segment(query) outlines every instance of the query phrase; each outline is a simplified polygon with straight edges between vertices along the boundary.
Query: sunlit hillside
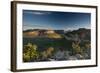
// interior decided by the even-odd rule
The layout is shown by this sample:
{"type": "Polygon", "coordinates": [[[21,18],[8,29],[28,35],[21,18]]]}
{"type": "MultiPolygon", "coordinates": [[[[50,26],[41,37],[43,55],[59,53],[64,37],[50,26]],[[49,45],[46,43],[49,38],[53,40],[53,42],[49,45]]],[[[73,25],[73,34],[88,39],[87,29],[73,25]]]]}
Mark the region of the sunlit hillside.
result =
{"type": "Polygon", "coordinates": [[[52,38],[59,39],[57,38],[62,38],[62,35],[52,30],[34,30],[30,31],[24,31],[23,36],[26,37],[31,37],[29,38],[37,37],[41,37],[39,38],[43,37],[52,38]]]}
{"type": "Polygon", "coordinates": [[[50,38],[56,38],[54,39],[58,38],[62,38],[63,37],[59,34],[55,33],[50,33],[52,34],[47,34],[47,37],[50,38]]]}

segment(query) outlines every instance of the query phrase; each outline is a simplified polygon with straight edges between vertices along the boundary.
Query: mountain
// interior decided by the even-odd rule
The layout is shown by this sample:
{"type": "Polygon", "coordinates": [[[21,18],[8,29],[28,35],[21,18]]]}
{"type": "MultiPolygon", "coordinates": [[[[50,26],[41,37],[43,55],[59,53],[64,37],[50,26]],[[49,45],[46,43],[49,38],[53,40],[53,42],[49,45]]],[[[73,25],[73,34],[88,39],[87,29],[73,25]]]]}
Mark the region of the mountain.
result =
{"type": "Polygon", "coordinates": [[[60,34],[64,34],[64,30],[51,30],[37,29],[29,29],[31,30],[27,30],[23,31],[23,37],[27,37],[31,38],[36,37],[40,37],[41,38],[42,37],[53,38],[57,39],[55,38],[62,38],[62,35],[60,34]]]}
{"type": "Polygon", "coordinates": [[[90,40],[91,40],[91,30],[90,29],[82,28],[77,29],[79,30],[68,31],[70,32],[65,32],[65,35],[69,37],[74,37],[75,39],[76,36],[81,39],[90,40]]]}

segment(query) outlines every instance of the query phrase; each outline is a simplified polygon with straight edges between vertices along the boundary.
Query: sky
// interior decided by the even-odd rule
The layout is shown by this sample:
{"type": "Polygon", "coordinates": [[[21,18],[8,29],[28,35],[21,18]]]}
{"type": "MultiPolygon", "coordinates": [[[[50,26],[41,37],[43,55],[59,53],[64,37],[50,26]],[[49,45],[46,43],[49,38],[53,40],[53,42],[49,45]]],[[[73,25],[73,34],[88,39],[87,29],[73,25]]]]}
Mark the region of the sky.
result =
{"type": "Polygon", "coordinates": [[[70,12],[63,12],[49,11],[43,11],[29,10],[23,10],[23,30],[34,29],[45,29],[60,30],[73,30],[81,28],[86,28],[90,29],[91,25],[91,14],[89,13],[84,13],[70,12]]]}

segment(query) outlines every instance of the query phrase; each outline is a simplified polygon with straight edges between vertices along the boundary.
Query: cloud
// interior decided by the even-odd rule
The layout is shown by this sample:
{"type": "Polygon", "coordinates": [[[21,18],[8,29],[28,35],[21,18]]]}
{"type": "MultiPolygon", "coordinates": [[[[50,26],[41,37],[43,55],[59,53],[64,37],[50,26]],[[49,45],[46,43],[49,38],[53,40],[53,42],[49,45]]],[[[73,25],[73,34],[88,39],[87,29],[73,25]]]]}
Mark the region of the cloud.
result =
{"type": "Polygon", "coordinates": [[[23,26],[23,30],[32,29],[52,29],[54,28],[49,25],[44,26],[46,25],[39,25],[33,24],[35,25],[25,25],[23,26]]]}
{"type": "Polygon", "coordinates": [[[31,14],[40,15],[44,15],[51,14],[51,12],[44,12],[40,11],[42,12],[38,11],[24,11],[24,13],[31,14]]]}

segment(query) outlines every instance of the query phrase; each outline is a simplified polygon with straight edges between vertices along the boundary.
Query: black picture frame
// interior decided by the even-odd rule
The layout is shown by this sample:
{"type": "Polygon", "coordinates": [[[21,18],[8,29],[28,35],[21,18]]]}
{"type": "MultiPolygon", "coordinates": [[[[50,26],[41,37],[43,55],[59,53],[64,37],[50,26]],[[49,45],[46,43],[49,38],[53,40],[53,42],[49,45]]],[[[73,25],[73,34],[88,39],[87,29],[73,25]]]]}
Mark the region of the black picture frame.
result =
{"type": "Polygon", "coordinates": [[[98,53],[97,46],[97,42],[98,38],[97,36],[98,32],[97,34],[97,29],[98,25],[97,24],[98,20],[97,15],[98,17],[98,12],[97,14],[98,10],[97,6],[83,5],[79,5],[69,4],[65,4],[51,3],[47,3],[37,2],[33,2],[19,1],[12,1],[11,4],[11,71],[15,72],[26,71],[30,71],[45,70],[60,69],[66,69],[73,68],[77,68],[92,67],[96,67],[98,64],[98,56],[96,55],[98,55],[97,51],[98,53]],[[52,6],[54,6],[63,7],[61,6],[66,7],[74,7],[78,8],[76,7],[81,8],[91,8],[95,9],[95,15],[96,13],[95,18],[95,24],[96,30],[94,31],[96,31],[95,35],[96,33],[95,38],[96,36],[95,41],[95,46],[96,44],[95,51],[95,55],[96,53],[95,58],[95,64],[89,65],[75,66],[71,66],[57,67],[43,68],[37,68],[23,69],[17,69],[17,6],[18,4],[22,4],[33,5],[40,5],[49,6],[47,5],[52,6]]]}

